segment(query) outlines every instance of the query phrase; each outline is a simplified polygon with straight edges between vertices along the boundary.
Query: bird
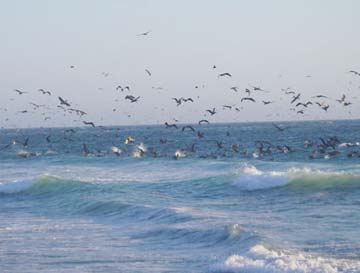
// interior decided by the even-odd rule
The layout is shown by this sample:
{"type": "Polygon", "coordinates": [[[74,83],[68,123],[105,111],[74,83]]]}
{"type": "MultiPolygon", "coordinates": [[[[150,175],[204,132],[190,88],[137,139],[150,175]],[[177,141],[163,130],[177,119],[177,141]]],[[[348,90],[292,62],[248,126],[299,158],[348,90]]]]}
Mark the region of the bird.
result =
{"type": "Polygon", "coordinates": [[[250,86],[252,87],[254,91],[260,91],[269,93],[269,91],[266,91],[259,87],[254,86],[250,86]]]}
{"type": "Polygon", "coordinates": [[[43,89],[38,89],[39,92],[42,92],[43,95],[47,94],[51,96],[51,92],[50,91],[46,91],[43,89]]]}
{"type": "Polygon", "coordinates": [[[231,87],[230,89],[236,92],[238,92],[238,87],[234,86],[235,87],[231,87]]]}
{"type": "Polygon", "coordinates": [[[70,103],[69,104],[66,100],[59,96],[58,98],[60,102],[60,105],[70,106],[69,107],[71,106],[70,103]]]}
{"type": "Polygon", "coordinates": [[[172,98],[172,100],[174,100],[177,104],[177,106],[181,105],[182,101],[183,98],[178,98],[180,99],[176,98],[172,98]]]}
{"type": "Polygon", "coordinates": [[[150,77],[152,75],[150,71],[147,69],[145,69],[145,71],[150,77]]]}
{"type": "Polygon", "coordinates": [[[189,102],[194,102],[192,98],[183,98],[181,99],[185,102],[191,101],[189,102]]]}
{"type": "Polygon", "coordinates": [[[209,112],[211,115],[212,117],[215,113],[216,115],[216,110],[214,107],[211,111],[211,109],[207,109],[206,112],[209,112]]]}
{"type": "Polygon", "coordinates": [[[264,105],[267,105],[273,103],[272,101],[263,101],[265,100],[262,101],[264,105]]]}
{"type": "Polygon", "coordinates": [[[187,126],[183,126],[182,129],[182,131],[186,131],[184,130],[188,129],[192,131],[195,132],[195,130],[192,126],[188,125],[187,126]]]}
{"type": "Polygon", "coordinates": [[[202,120],[201,120],[197,123],[200,125],[204,123],[209,124],[209,121],[204,119],[202,120]]]}
{"type": "Polygon", "coordinates": [[[341,103],[341,104],[345,102],[345,99],[346,97],[344,93],[341,98],[342,99],[337,99],[338,102],[341,103]]]}
{"type": "Polygon", "coordinates": [[[232,106],[230,105],[223,105],[224,110],[226,108],[231,110],[232,108],[232,106]]]}
{"type": "Polygon", "coordinates": [[[272,125],[277,129],[280,131],[283,131],[287,128],[283,128],[273,122],[272,125]]]}
{"type": "Polygon", "coordinates": [[[146,36],[152,31],[149,31],[145,32],[137,34],[137,36],[146,36]]]}
{"type": "Polygon", "coordinates": [[[22,91],[18,89],[14,89],[14,91],[18,93],[20,95],[28,93],[23,91],[22,91]]]}
{"type": "Polygon", "coordinates": [[[323,95],[317,95],[315,96],[311,97],[313,98],[327,98],[327,96],[323,95]]]}
{"type": "Polygon", "coordinates": [[[300,99],[300,95],[302,94],[298,93],[295,97],[294,95],[293,98],[291,102],[291,104],[295,102],[296,100],[300,99]]]}
{"type": "Polygon", "coordinates": [[[227,77],[232,77],[232,75],[230,73],[226,72],[225,73],[221,73],[217,76],[220,78],[220,77],[229,76],[227,77]]]}
{"type": "Polygon", "coordinates": [[[91,125],[92,127],[96,127],[94,123],[92,122],[83,121],[83,124],[87,125],[91,125]]]}
{"type": "Polygon", "coordinates": [[[247,100],[248,101],[256,102],[254,98],[248,97],[244,97],[241,99],[241,103],[242,102],[247,100]]]}
{"type": "Polygon", "coordinates": [[[140,96],[136,97],[135,97],[131,95],[127,95],[125,98],[125,100],[130,100],[131,103],[137,102],[139,100],[140,96]]]}
{"type": "Polygon", "coordinates": [[[305,107],[309,107],[307,106],[310,105],[314,104],[310,101],[309,101],[305,103],[299,102],[294,106],[296,107],[301,106],[305,107]]]}
{"type": "Polygon", "coordinates": [[[321,107],[324,111],[327,111],[330,106],[324,102],[318,103],[320,102],[316,102],[317,105],[321,107]]]}
{"type": "Polygon", "coordinates": [[[128,145],[129,144],[135,142],[135,139],[129,136],[129,137],[126,138],[124,142],[124,144],[128,145]]]}
{"type": "Polygon", "coordinates": [[[352,73],[358,76],[360,76],[360,72],[354,71],[355,70],[350,70],[349,73],[352,73]]]}
{"type": "Polygon", "coordinates": [[[174,128],[178,129],[177,125],[175,124],[170,124],[167,122],[163,123],[165,124],[166,128],[174,128]]]}

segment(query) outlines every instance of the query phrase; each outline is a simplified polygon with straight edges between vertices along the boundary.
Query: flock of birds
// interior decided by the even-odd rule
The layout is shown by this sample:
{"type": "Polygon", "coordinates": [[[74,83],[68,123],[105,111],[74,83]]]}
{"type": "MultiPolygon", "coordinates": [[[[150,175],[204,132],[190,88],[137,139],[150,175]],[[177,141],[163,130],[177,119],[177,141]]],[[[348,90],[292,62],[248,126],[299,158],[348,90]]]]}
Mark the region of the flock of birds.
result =
{"type": "MultiPolygon", "coordinates": [[[[343,93],[340,98],[334,99],[322,94],[318,94],[306,99],[304,99],[302,94],[289,87],[281,90],[290,107],[290,110],[302,116],[309,107],[319,107],[320,111],[328,112],[331,106],[329,101],[333,101],[346,108],[354,103],[343,93]]],[[[198,126],[210,123],[213,116],[217,114],[220,110],[234,110],[240,113],[243,108],[238,104],[251,103],[260,103],[265,107],[276,102],[272,100],[258,99],[256,95],[261,93],[265,95],[271,92],[260,87],[251,85],[244,89],[238,103],[232,104],[224,104],[220,106],[213,106],[203,111],[201,119],[198,122],[198,126]]],[[[36,91],[43,96],[56,97],[56,109],[65,114],[75,115],[77,119],[73,121],[81,122],[85,126],[97,127],[106,130],[106,127],[98,126],[92,121],[86,119],[88,113],[72,103],[70,100],[59,95],[55,95],[54,92],[40,88],[36,91]]],[[[290,153],[294,151],[291,147],[285,145],[281,146],[274,145],[265,141],[259,141],[255,143],[255,151],[250,153],[245,149],[241,149],[238,144],[232,144],[230,151],[236,153],[250,154],[254,157],[261,157],[275,153],[273,152],[290,153]]],[[[320,139],[320,144],[315,144],[307,139],[304,143],[305,148],[316,147],[309,158],[316,158],[320,155],[325,155],[325,158],[336,156],[339,152],[336,145],[344,145],[335,137],[326,140],[320,139]]],[[[170,121],[165,121],[164,126],[168,129],[186,131],[192,132],[196,138],[203,139],[205,136],[204,132],[192,125],[181,125],[178,119],[174,118],[170,121]]],[[[142,99],[142,97],[131,93],[133,89],[128,85],[117,85],[114,89],[119,95],[123,94],[124,101],[131,104],[138,104],[142,99]]],[[[50,115],[51,105],[35,103],[29,100],[29,104],[34,111],[41,109],[44,121],[48,121],[54,118],[50,115]]],[[[185,104],[194,103],[200,96],[195,97],[172,97],[171,99],[175,104],[175,108],[185,104]]],[[[140,157],[146,155],[157,157],[159,155],[152,149],[146,149],[145,145],[141,144],[137,146],[135,156],[140,157]]],[[[22,142],[13,139],[10,143],[3,144],[0,148],[0,152],[7,149],[13,145],[21,145],[26,149],[28,146],[28,139],[22,142]]],[[[175,151],[174,156],[176,158],[184,157],[188,152],[195,153],[195,147],[188,149],[180,148],[175,151]]],[[[217,78],[232,78],[232,74],[228,72],[216,73],[217,78]]],[[[114,146],[109,150],[116,155],[124,154],[121,148],[114,146]]],[[[27,96],[30,92],[25,91],[18,89],[14,89],[13,92],[20,96],[27,96]]],[[[93,154],[84,142],[83,147],[83,154],[88,156],[93,154]]],[[[241,90],[238,86],[231,86],[230,90],[235,93],[240,94],[241,90]]],[[[134,138],[129,137],[124,140],[126,145],[135,142],[134,138]]],[[[224,149],[224,144],[220,141],[216,141],[216,145],[219,150],[224,149]]],[[[279,131],[283,131],[286,129],[272,122],[274,128],[279,131]]],[[[17,112],[14,114],[27,114],[31,110],[25,109],[17,112]]],[[[37,155],[33,153],[22,153],[21,156],[26,157],[37,155]]],[[[348,72],[356,76],[360,76],[360,72],[353,70],[348,72]]],[[[347,156],[351,157],[356,155],[360,156],[359,152],[352,152],[347,156]]],[[[138,36],[145,36],[149,35],[151,31],[138,34],[138,36]]],[[[149,69],[145,69],[146,74],[151,78],[152,74],[149,69]]],[[[107,78],[111,73],[103,71],[102,75],[107,78]]],[[[7,107],[1,107],[0,111],[4,112],[8,111],[7,107]]],[[[161,139],[159,144],[166,144],[167,140],[161,139]]],[[[49,135],[45,140],[51,144],[51,139],[49,135]]],[[[75,69],[75,65],[71,65],[69,69],[75,69]]],[[[217,71],[216,64],[211,69],[217,71]]],[[[103,153],[96,153],[100,156],[103,153]]],[[[113,108],[113,113],[117,108],[113,108]]],[[[199,85],[194,87],[198,89],[199,85]]],[[[8,116],[5,121],[9,120],[8,116]]],[[[158,87],[159,90],[163,88],[158,87]]]]}

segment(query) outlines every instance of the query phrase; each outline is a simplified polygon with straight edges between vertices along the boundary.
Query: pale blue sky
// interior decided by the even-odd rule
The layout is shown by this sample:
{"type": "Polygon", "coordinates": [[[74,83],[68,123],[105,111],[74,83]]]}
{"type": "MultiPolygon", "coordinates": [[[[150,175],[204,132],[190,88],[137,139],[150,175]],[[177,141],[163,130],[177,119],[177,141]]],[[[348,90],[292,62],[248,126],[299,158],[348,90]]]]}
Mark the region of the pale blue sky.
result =
{"type": "Polygon", "coordinates": [[[211,120],[215,122],[230,121],[359,118],[360,114],[359,99],[355,98],[359,94],[360,78],[348,73],[351,69],[360,71],[360,19],[358,15],[360,1],[351,0],[339,1],[237,1],[233,0],[223,1],[84,1],[9,0],[1,1],[0,20],[0,94],[0,126],[68,126],[80,124],[76,116],[64,115],[56,108],[58,95],[67,99],[75,106],[88,112],[87,120],[92,120],[99,124],[127,124],[162,123],[176,118],[181,122],[189,122],[211,117],[204,115],[206,109],[216,107],[219,111],[211,120]],[[302,93],[303,100],[320,93],[330,96],[328,113],[315,106],[300,115],[290,110],[289,97],[285,97],[281,89],[289,86],[302,93]],[[268,94],[253,94],[259,103],[240,103],[241,97],[245,96],[244,90],[249,84],[258,85],[272,92],[268,94]],[[123,99],[127,93],[119,93],[115,89],[118,84],[132,87],[131,94],[142,96],[138,103],[131,104],[123,99]],[[193,97],[196,102],[176,107],[171,98],[180,96],[193,97]],[[344,92],[354,104],[345,108],[333,99],[341,97],[344,92]],[[51,110],[32,110],[29,101],[40,104],[50,104],[51,110]],[[242,107],[241,112],[220,110],[223,103],[242,107]],[[229,72],[234,76],[230,79],[218,79],[219,72],[229,72]],[[53,97],[48,97],[40,94],[39,87],[53,92],[53,97]],[[259,102],[263,99],[276,101],[265,107],[259,102]],[[29,92],[20,96],[13,92],[15,88],[29,92]],[[235,93],[229,89],[233,86],[239,86],[239,92],[235,93]],[[136,34],[150,30],[150,34],[145,37],[136,34]],[[148,69],[153,73],[149,78],[143,69],[148,69]],[[101,76],[102,71],[112,73],[107,77],[101,76]],[[26,114],[16,114],[23,109],[31,112],[26,114]],[[44,116],[51,116],[51,120],[44,121],[44,116]],[[162,91],[151,88],[162,86],[162,91]],[[194,88],[203,84],[205,88],[194,88]],[[211,69],[215,63],[217,70],[211,69]]]}

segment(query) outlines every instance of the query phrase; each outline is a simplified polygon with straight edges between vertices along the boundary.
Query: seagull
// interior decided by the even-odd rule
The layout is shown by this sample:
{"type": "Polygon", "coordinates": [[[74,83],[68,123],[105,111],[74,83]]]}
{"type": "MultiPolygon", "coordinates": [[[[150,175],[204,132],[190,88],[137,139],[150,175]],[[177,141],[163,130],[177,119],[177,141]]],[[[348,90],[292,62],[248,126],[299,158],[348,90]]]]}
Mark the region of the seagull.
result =
{"type": "Polygon", "coordinates": [[[323,102],[322,103],[316,102],[317,105],[321,107],[324,111],[327,111],[329,107],[329,105],[323,102]]]}
{"type": "Polygon", "coordinates": [[[224,77],[225,76],[232,77],[232,75],[230,73],[226,72],[225,73],[221,73],[217,76],[220,77],[224,77]]]}
{"type": "Polygon", "coordinates": [[[204,123],[210,124],[209,123],[209,121],[204,119],[202,120],[201,120],[197,123],[200,125],[204,123]]]}
{"type": "Polygon", "coordinates": [[[47,94],[51,96],[51,92],[50,91],[46,91],[43,89],[38,89],[39,92],[42,92],[43,95],[47,94]]]}
{"type": "Polygon", "coordinates": [[[150,77],[152,75],[150,71],[147,69],[145,69],[145,71],[150,77]]]}
{"type": "Polygon", "coordinates": [[[166,128],[173,128],[178,129],[177,125],[175,124],[170,124],[167,122],[163,123],[165,124],[166,128]]]}
{"type": "Polygon", "coordinates": [[[206,112],[208,112],[212,115],[211,116],[215,114],[216,114],[216,110],[214,107],[211,111],[211,109],[207,109],[206,112]]]}
{"type": "Polygon", "coordinates": [[[301,94],[299,93],[295,96],[293,96],[293,98],[291,102],[291,104],[295,102],[295,101],[299,99],[301,94]]]}
{"type": "Polygon", "coordinates": [[[124,144],[128,145],[129,144],[135,142],[135,139],[129,136],[129,137],[126,138],[124,142],[124,144]]]}
{"type": "Polygon", "coordinates": [[[27,92],[22,91],[18,89],[14,89],[14,91],[18,93],[20,95],[27,93],[27,92]]]}
{"type": "Polygon", "coordinates": [[[241,99],[241,103],[242,102],[246,100],[254,102],[256,102],[255,99],[254,99],[250,97],[244,97],[241,99]]]}
{"type": "Polygon", "coordinates": [[[182,131],[186,131],[184,130],[189,129],[194,132],[195,132],[195,130],[192,126],[188,125],[187,126],[183,126],[182,129],[182,131]]]}
{"type": "Polygon", "coordinates": [[[172,98],[177,104],[177,106],[181,105],[183,98],[178,98],[180,99],[176,98],[172,98]]]}
{"type": "Polygon", "coordinates": [[[284,131],[286,129],[284,128],[283,128],[274,123],[272,123],[273,126],[280,131],[284,131]]]}
{"type": "Polygon", "coordinates": [[[136,97],[135,97],[131,95],[127,95],[125,98],[126,101],[127,99],[130,100],[131,103],[137,102],[139,100],[140,96],[136,97]]]}
{"type": "Polygon", "coordinates": [[[60,105],[70,106],[69,107],[71,106],[66,100],[61,97],[58,97],[59,101],[60,101],[60,105]]]}
{"type": "Polygon", "coordinates": [[[230,89],[236,92],[238,92],[238,87],[234,86],[235,87],[231,87],[230,89]]]}
{"type": "Polygon", "coordinates": [[[352,73],[358,76],[360,76],[360,72],[354,71],[355,70],[350,70],[349,73],[352,73]]]}
{"type": "Polygon", "coordinates": [[[230,105],[223,105],[224,110],[226,108],[231,110],[232,108],[232,106],[230,105]]]}
{"type": "Polygon", "coordinates": [[[91,125],[92,127],[96,127],[94,123],[93,122],[89,122],[83,121],[83,124],[87,125],[91,125]]]}
{"type": "Polygon", "coordinates": [[[259,87],[249,85],[253,88],[254,91],[260,91],[269,93],[269,91],[266,91],[259,87]]]}
{"type": "Polygon", "coordinates": [[[273,103],[272,101],[263,101],[265,100],[262,101],[264,105],[267,105],[273,103]]]}
{"type": "Polygon", "coordinates": [[[313,98],[327,98],[327,96],[323,95],[317,95],[315,96],[311,97],[313,98]]]}
{"type": "Polygon", "coordinates": [[[341,98],[342,99],[337,100],[338,102],[342,104],[343,102],[344,104],[345,100],[346,97],[344,93],[341,98]]]}
{"type": "Polygon", "coordinates": [[[192,98],[189,98],[185,99],[187,98],[183,98],[181,99],[185,102],[191,101],[189,102],[194,102],[192,98]]]}
{"type": "Polygon", "coordinates": [[[137,34],[137,36],[146,36],[152,31],[148,31],[146,32],[142,32],[144,33],[137,34]]]}
{"type": "Polygon", "coordinates": [[[204,133],[203,133],[199,131],[197,131],[197,134],[198,138],[203,138],[204,137],[204,133]]]}
{"type": "Polygon", "coordinates": [[[305,107],[309,107],[307,106],[310,105],[314,104],[310,101],[309,101],[305,103],[299,102],[294,106],[296,107],[301,106],[305,107]]]}

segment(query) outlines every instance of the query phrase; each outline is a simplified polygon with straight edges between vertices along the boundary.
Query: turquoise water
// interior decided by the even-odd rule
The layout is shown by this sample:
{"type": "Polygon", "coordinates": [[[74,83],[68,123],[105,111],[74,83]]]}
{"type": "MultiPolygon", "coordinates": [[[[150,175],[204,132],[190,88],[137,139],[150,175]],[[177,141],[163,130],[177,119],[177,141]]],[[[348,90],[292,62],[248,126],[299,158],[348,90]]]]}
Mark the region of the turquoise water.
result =
{"type": "Polygon", "coordinates": [[[194,126],[205,134],[202,139],[192,132],[154,126],[147,127],[75,128],[74,132],[55,129],[0,130],[0,272],[360,272],[360,152],[360,121],[326,122],[278,123],[285,131],[278,130],[270,123],[223,124],[194,126]],[[325,141],[336,136],[338,141],[321,152],[321,138],[325,141]],[[136,140],[127,145],[123,141],[130,136],[136,140]],[[178,149],[185,157],[173,158],[178,149]],[[312,141],[313,146],[304,147],[304,140],[312,141]],[[117,156],[112,146],[122,150],[117,156]],[[83,152],[83,144],[87,145],[87,152],[83,152]],[[29,138],[26,148],[22,143],[29,138]]]}

